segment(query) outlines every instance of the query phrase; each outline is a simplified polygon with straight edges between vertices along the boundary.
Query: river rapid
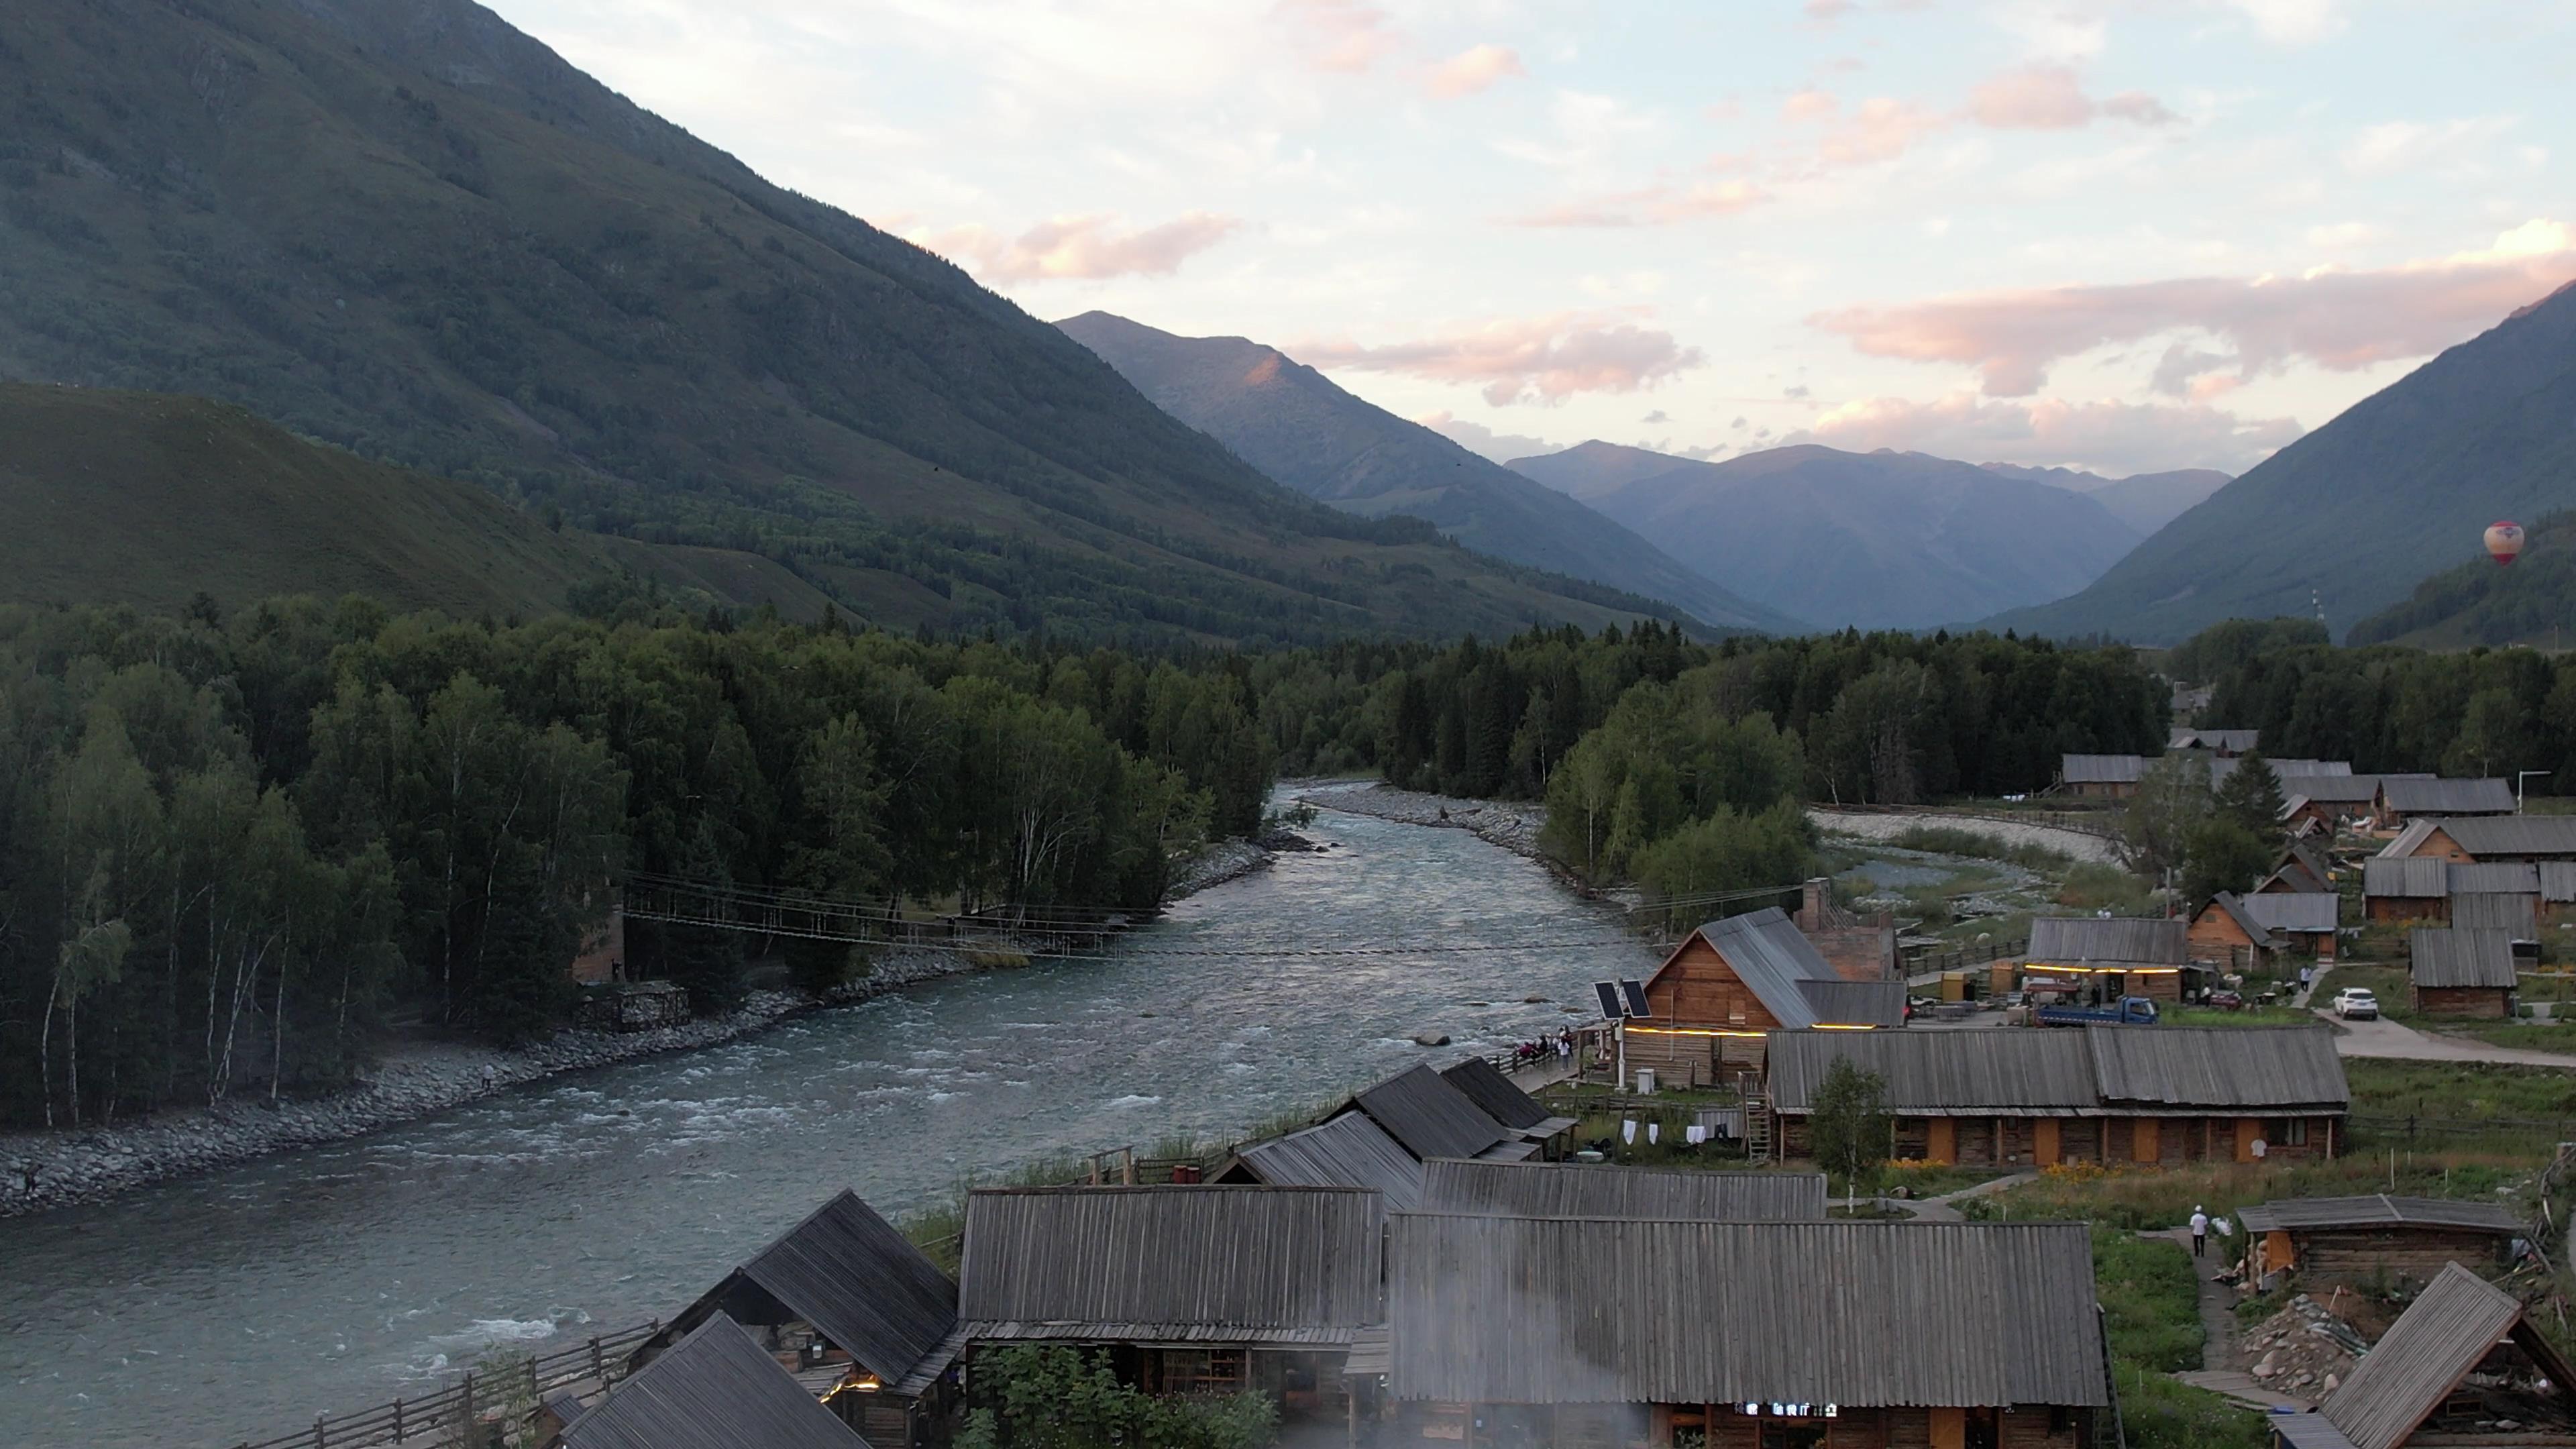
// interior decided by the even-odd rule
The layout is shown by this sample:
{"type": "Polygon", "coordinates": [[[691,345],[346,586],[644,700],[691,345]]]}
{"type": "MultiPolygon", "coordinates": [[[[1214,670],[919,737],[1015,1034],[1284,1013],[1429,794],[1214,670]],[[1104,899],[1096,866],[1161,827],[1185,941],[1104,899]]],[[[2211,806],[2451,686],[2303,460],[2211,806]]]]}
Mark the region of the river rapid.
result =
{"type": "Polygon", "coordinates": [[[290,1432],[313,1417],[426,1391],[493,1349],[547,1349],[672,1312],[844,1184],[893,1217],[1023,1162],[1195,1134],[1210,1139],[1422,1061],[1442,1064],[1584,1019],[1590,981],[1650,969],[1652,953],[1622,939],[1616,911],[1576,901],[1535,864],[1460,831],[1327,812],[1309,832],[1335,849],[1281,855],[1273,868],[1192,897],[1097,960],[1052,961],[949,978],[717,1047],[554,1079],[375,1135],[145,1189],[105,1204],[0,1222],[0,1444],[65,1446],[226,1445],[290,1432]],[[1411,1040],[1421,1030],[1449,1033],[1452,1046],[1426,1051],[1411,1040]]]}

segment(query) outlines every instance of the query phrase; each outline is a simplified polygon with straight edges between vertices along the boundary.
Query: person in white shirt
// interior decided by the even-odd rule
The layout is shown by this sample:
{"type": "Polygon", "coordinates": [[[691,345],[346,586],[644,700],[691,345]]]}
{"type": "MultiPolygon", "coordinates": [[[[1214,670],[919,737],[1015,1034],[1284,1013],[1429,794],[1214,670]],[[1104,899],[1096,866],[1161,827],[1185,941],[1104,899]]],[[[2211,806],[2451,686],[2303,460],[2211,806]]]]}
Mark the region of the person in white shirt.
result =
{"type": "Polygon", "coordinates": [[[2202,1206],[2196,1205],[2189,1221],[2193,1255],[2196,1259],[2204,1256],[2210,1221],[2202,1206]]]}

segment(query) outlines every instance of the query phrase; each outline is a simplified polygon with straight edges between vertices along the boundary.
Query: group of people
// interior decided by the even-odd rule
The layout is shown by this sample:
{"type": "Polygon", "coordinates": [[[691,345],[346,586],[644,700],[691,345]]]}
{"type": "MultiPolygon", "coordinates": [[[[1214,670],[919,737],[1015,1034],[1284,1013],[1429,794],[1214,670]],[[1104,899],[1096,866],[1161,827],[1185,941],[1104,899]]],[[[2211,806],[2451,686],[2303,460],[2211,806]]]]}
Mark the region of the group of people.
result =
{"type": "Polygon", "coordinates": [[[1516,1065],[1526,1065],[1552,1056],[1562,1059],[1570,1059],[1576,1051],[1576,1035],[1570,1028],[1558,1033],[1523,1042],[1514,1048],[1512,1055],[1516,1065]]]}

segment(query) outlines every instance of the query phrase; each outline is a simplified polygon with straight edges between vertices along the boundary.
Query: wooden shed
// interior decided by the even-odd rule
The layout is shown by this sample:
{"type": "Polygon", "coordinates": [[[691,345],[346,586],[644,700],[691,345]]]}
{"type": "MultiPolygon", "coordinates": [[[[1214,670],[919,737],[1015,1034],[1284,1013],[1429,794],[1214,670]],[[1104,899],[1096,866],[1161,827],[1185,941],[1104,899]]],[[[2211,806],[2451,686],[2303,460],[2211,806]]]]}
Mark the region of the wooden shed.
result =
{"type": "Polygon", "coordinates": [[[2450,860],[2439,855],[2419,856],[2394,856],[2383,853],[2364,861],[2364,915],[2370,921],[2444,920],[2448,909],[2450,860]]]}
{"type": "Polygon", "coordinates": [[[2180,918],[2045,916],[2033,918],[2024,969],[2055,979],[2076,979],[2084,983],[2089,999],[2114,1000],[2123,996],[2142,996],[2169,1002],[2181,999],[2183,971],[2192,958],[2188,922],[2180,918]]]}
{"type": "Polygon", "coordinates": [[[1541,1144],[1493,1119],[1476,1101],[1427,1065],[1418,1065],[1358,1093],[1333,1115],[1364,1114],[1417,1161],[1446,1157],[1518,1160],[1538,1154],[1541,1144]]]}
{"type": "Polygon", "coordinates": [[[2488,1019],[2510,1018],[2518,982],[2510,933],[2502,929],[2417,928],[2410,933],[2410,991],[2415,1009],[2426,1014],[2488,1019]]]}
{"type": "Polygon", "coordinates": [[[2175,726],[2170,729],[2166,748],[2168,752],[2206,750],[2221,758],[2233,757],[2259,748],[2260,731],[2253,729],[2198,728],[2187,726],[2175,726]]]}
{"type": "Polygon", "coordinates": [[[1486,1059],[1473,1056],[1441,1071],[1440,1075],[1506,1129],[1526,1139],[1551,1148],[1562,1146],[1579,1119],[1553,1114],[1486,1059]]]}
{"type": "Polygon", "coordinates": [[[2273,870],[2256,888],[2256,894],[2287,893],[2332,893],[2336,891],[2331,863],[2325,855],[2304,842],[2292,841],[2287,843],[2273,870]]]}
{"type": "Polygon", "coordinates": [[[960,1299],[970,1354],[999,1344],[1047,1342],[1100,1347],[1121,1379],[1153,1393],[1201,1394],[1255,1391],[1270,1395],[1290,1417],[1343,1421],[1350,1408],[1343,1367],[1357,1337],[1381,1324],[1382,1249],[1388,1218],[1378,1192],[1352,1188],[1199,1185],[976,1190],[967,1201],[960,1299]]]}
{"type": "Polygon", "coordinates": [[[729,1273],[634,1352],[630,1365],[647,1366],[701,1326],[723,1317],[756,1335],[762,1349],[818,1384],[843,1419],[881,1444],[906,1445],[920,1426],[943,1416],[953,1388],[944,1377],[962,1345],[956,1284],[896,1229],[846,1189],[729,1273]]]}
{"type": "Polygon", "coordinates": [[[2382,778],[2378,799],[2378,819],[2382,828],[2401,828],[2418,817],[2451,819],[2513,815],[2518,808],[2511,782],[2496,778],[2454,779],[2390,776],[2382,778]]]}
{"type": "Polygon", "coordinates": [[[1372,1189],[1383,1193],[1389,1211],[1415,1211],[1421,1200],[1424,1165],[1363,1113],[1349,1112],[1308,1128],[1245,1147],[1210,1180],[1219,1184],[1263,1184],[1277,1186],[1334,1186],[1372,1189]]]}
{"type": "Polygon", "coordinates": [[[1684,940],[1643,984],[1650,1016],[1621,1024],[1627,1065],[1654,1067],[1662,1078],[1687,1086],[1731,1079],[1732,1072],[1760,1067],[1766,1033],[1780,1028],[1890,1028],[1904,1025],[1907,988],[1901,979],[1851,980],[1836,971],[1782,910],[1767,908],[1705,924],[1684,940]]]}
{"type": "Polygon", "coordinates": [[[637,1373],[621,1381],[601,1399],[566,1422],[560,1436],[561,1449],[825,1449],[869,1449],[869,1442],[826,1407],[726,1315],[712,1314],[637,1373]]]}
{"type": "Polygon", "coordinates": [[[2576,815],[2513,815],[2500,817],[2447,819],[2435,822],[2439,832],[2449,840],[2462,858],[2478,861],[2576,862],[2576,815]]]}
{"type": "Polygon", "coordinates": [[[2420,1286],[2431,1282],[2447,1263],[2457,1262],[2495,1269],[2507,1266],[2520,1225],[2496,1203],[2381,1195],[2278,1200],[2242,1209],[2236,1217],[2245,1234],[2247,1267],[2255,1280],[2277,1273],[2295,1274],[2304,1292],[2317,1293],[2325,1287],[2391,1279],[2420,1286]]]}
{"type": "Polygon", "coordinates": [[[2214,1028],[2096,1026],[1881,1033],[1783,1032],[1775,1035],[1764,1089],[1787,1156],[1804,1156],[1813,1101],[1837,1061],[1879,1076],[1895,1127],[1896,1157],[1933,1162],[2005,1166],[2044,1166],[2068,1162],[2170,1166],[2193,1162],[2324,1159],[2337,1155],[2351,1093],[2330,1033],[2321,1026],[2214,1028]]]}
{"type": "Polygon", "coordinates": [[[2292,777],[2284,781],[2283,824],[2294,828],[2302,822],[2311,822],[2329,837],[2347,821],[2367,821],[2375,819],[2381,775],[2309,775],[2292,777]]]}
{"type": "Polygon", "coordinates": [[[2064,795],[2083,798],[2128,798],[2135,795],[2145,766],[2145,758],[2135,755],[2090,755],[2068,754],[2062,756],[2056,792],[2064,795]]]}
{"type": "Polygon", "coordinates": [[[2294,955],[2312,957],[2329,962],[2335,958],[2340,921],[2341,896],[2333,892],[2258,893],[2241,899],[2241,908],[2276,941],[2278,950],[2294,955]]]}
{"type": "Polygon", "coordinates": [[[2398,1449],[2439,1444],[2563,1445],[2576,1443],[2576,1367],[2531,1322],[2521,1301],[2455,1263],[2445,1266],[2314,1413],[2268,1416],[2276,1442],[2290,1449],[2398,1449]],[[2509,1418],[2518,1427],[2501,1433],[2494,1425],[2509,1418]],[[2474,1392],[2462,1392],[2474,1374],[2482,1381],[2474,1392]]]}
{"type": "Polygon", "coordinates": [[[1392,1218],[1388,1254],[1387,1442],[1456,1441],[1471,1445],[1668,1446],[1686,1442],[1722,1449],[2085,1449],[2113,1400],[2097,1316],[2088,1229],[2066,1224],[1649,1221],[1420,1214],[1392,1218]]]}

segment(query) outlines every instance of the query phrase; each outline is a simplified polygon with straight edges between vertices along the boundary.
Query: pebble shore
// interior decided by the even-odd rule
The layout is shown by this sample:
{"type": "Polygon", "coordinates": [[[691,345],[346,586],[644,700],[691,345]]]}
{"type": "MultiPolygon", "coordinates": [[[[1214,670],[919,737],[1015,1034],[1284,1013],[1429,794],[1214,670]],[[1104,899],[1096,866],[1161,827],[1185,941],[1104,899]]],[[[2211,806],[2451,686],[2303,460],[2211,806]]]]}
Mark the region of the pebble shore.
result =
{"type": "MultiPolygon", "coordinates": [[[[507,1050],[463,1044],[409,1042],[397,1045],[368,1081],[326,1097],[269,1103],[263,1098],[160,1113],[128,1124],[78,1131],[0,1133],[0,1219],[102,1200],[153,1182],[228,1166],[268,1153],[353,1138],[548,1077],[648,1056],[708,1047],[741,1038],[799,1012],[851,1004],[975,967],[973,959],[950,951],[909,950],[880,956],[870,976],[844,985],[820,1000],[798,993],[759,990],[732,1013],[651,1031],[619,1033],[569,1028],[526,1048],[507,1050]]],[[[1250,841],[1226,841],[1212,846],[1181,872],[1169,895],[1173,900],[1264,868],[1273,852],[1250,841]]]]}
{"type": "Polygon", "coordinates": [[[1537,843],[1547,817],[1545,806],[1534,802],[1503,802],[1442,796],[1353,781],[1291,786],[1293,798],[1322,809],[1336,810],[1416,825],[1466,829],[1493,844],[1532,860],[1544,860],[1537,843]]]}

